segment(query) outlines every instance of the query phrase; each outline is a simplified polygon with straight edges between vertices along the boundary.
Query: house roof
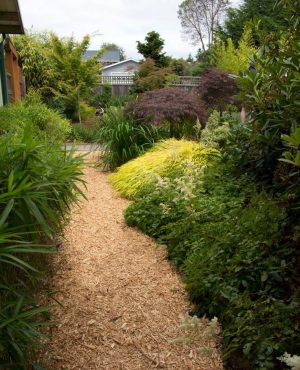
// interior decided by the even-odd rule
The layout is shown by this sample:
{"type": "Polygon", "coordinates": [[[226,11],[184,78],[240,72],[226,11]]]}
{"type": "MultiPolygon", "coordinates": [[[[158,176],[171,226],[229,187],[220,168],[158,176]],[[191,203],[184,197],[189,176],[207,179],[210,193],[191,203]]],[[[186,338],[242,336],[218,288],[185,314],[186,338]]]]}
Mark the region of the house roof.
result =
{"type": "MultiPolygon", "coordinates": [[[[120,60],[120,51],[118,50],[106,50],[98,59],[99,61],[106,62],[119,62],[120,60]]],[[[87,50],[84,56],[84,60],[87,60],[95,55],[98,51],[99,50],[87,50]]]]}
{"type": "Polygon", "coordinates": [[[20,10],[18,0],[0,0],[0,33],[17,34],[24,34],[24,29],[20,10]]]}
{"type": "Polygon", "coordinates": [[[133,59],[126,59],[128,60],[121,61],[104,67],[103,70],[107,70],[108,69],[117,66],[115,65],[120,65],[128,62],[132,62],[138,64],[139,64],[139,62],[133,59]]]}

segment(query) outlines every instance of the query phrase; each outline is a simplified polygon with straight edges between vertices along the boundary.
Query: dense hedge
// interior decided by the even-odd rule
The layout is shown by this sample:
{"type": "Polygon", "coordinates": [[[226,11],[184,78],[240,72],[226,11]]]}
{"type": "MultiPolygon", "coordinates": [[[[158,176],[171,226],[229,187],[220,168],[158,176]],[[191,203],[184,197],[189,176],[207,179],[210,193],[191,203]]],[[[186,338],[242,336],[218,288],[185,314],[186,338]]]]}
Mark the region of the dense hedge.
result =
{"type": "Polygon", "coordinates": [[[203,137],[204,141],[223,148],[223,161],[215,161],[203,172],[199,166],[186,164],[177,171],[175,176],[164,175],[158,178],[156,182],[147,181],[143,185],[143,192],[135,197],[135,202],[129,206],[125,213],[126,222],[131,226],[135,226],[167,246],[170,259],[182,273],[191,299],[196,305],[195,312],[199,315],[217,316],[221,322],[223,339],[223,359],[227,369],[282,369],[282,362],[277,358],[285,353],[298,354],[300,350],[300,335],[299,326],[300,302],[297,290],[299,253],[297,247],[300,241],[299,211],[289,208],[289,204],[280,196],[275,196],[256,181],[252,174],[242,174],[235,167],[245,142],[249,143],[249,130],[232,119],[226,122],[226,118],[214,112],[210,118],[203,137]]]}
{"type": "MultiPolygon", "coordinates": [[[[175,177],[161,176],[156,183],[148,182],[143,184],[143,193],[126,210],[125,217],[128,224],[137,227],[167,245],[170,258],[181,271],[189,293],[199,315],[217,316],[222,326],[224,366],[228,369],[247,370],[284,369],[283,361],[294,369],[299,368],[300,340],[299,252],[300,238],[300,151],[299,58],[300,24],[299,20],[300,4],[298,0],[280,0],[277,5],[283,5],[289,16],[289,26],[284,34],[275,34],[267,38],[262,34],[262,48],[254,58],[256,71],[248,71],[241,80],[244,103],[250,112],[251,121],[243,124],[230,120],[218,127],[216,113],[200,136],[206,145],[210,143],[222,152],[222,161],[216,162],[204,172],[196,166],[190,166],[188,171],[178,171],[175,177]]],[[[209,105],[222,111],[230,101],[235,88],[221,71],[209,71],[202,79],[201,96],[209,105]]]]}
{"type": "Polygon", "coordinates": [[[297,254],[295,249],[300,240],[299,226],[289,227],[289,217],[284,207],[263,192],[258,192],[257,185],[252,183],[246,177],[239,180],[233,178],[224,170],[215,168],[210,174],[200,175],[195,171],[172,180],[162,179],[163,185],[150,186],[140,199],[129,207],[125,213],[126,222],[132,226],[137,226],[143,231],[167,245],[170,258],[184,274],[184,280],[191,298],[197,305],[197,313],[201,315],[218,316],[223,327],[224,349],[223,357],[229,368],[245,369],[280,368],[276,358],[286,352],[299,354],[299,329],[294,322],[300,312],[300,304],[298,295],[290,292],[297,274],[297,254]],[[289,240],[285,240],[288,232],[289,240]]]}

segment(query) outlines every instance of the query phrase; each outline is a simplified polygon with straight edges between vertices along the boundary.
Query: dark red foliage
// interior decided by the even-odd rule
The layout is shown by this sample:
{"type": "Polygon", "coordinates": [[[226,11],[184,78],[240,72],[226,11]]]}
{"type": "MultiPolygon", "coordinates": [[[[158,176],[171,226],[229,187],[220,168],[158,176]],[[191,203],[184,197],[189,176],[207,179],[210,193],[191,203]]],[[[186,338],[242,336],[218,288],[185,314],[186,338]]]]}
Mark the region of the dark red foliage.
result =
{"type": "Polygon", "coordinates": [[[236,104],[237,102],[235,96],[239,90],[235,80],[226,73],[215,68],[212,68],[203,74],[199,85],[197,90],[199,95],[206,104],[208,108],[216,109],[221,112],[225,110],[228,104],[236,104]]]}
{"type": "Polygon", "coordinates": [[[131,115],[140,122],[154,124],[152,125],[161,126],[166,122],[173,123],[191,122],[196,123],[197,119],[204,125],[207,119],[205,105],[197,95],[188,92],[180,88],[164,88],[146,92],[140,95],[136,100],[129,104],[125,110],[125,115],[131,115]]]}

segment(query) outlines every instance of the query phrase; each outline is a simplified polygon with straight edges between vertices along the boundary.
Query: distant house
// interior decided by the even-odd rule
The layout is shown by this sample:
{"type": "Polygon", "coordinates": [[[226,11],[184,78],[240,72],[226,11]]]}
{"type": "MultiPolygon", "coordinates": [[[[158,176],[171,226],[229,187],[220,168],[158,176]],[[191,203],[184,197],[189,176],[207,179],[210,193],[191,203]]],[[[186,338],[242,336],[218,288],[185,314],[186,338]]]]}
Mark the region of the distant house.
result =
{"type": "Polygon", "coordinates": [[[133,84],[133,77],[135,73],[139,71],[140,66],[139,62],[133,59],[126,59],[128,60],[121,61],[112,65],[106,66],[102,69],[102,83],[119,84],[133,84]]]}
{"type": "Polygon", "coordinates": [[[102,76],[126,75],[133,75],[139,70],[140,64],[139,62],[133,59],[126,59],[128,60],[121,61],[117,63],[106,66],[102,69],[102,76]]]}
{"type": "MultiPolygon", "coordinates": [[[[102,63],[105,66],[109,66],[109,65],[117,63],[121,61],[120,51],[118,50],[106,50],[98,59],[98,61],[102,63]]],[[[87,60],[92,57],[97,53],[98,53],[98,50],[87,50],[83,58],[85,59],[83,60],[87,60]]]]}
{"type": "Polygon", "coordinates": [[[0,0],[0,34],[2,35],[0,38],[0,106],[8,104],[9,102],[13,102],[21,99],[21,97],[25,92],[25,82],[20,65],[20,61],[17,53],[10,39],[7,34],[24,34],[24,30],[20,11],[19,7],[18,0],[0,0]]]}

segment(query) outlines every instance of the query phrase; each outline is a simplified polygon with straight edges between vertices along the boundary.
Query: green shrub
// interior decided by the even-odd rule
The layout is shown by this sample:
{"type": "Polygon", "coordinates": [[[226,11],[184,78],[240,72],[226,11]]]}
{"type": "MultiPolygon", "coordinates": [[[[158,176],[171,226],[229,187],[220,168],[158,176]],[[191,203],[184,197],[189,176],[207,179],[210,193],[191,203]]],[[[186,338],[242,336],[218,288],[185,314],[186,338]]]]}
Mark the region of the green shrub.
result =
{"type": "Polygon", "coordinates": [[[6,221],[11,226],[17,227],[28,223],[32,229],[38,224],[38,231],[52,236],[61,226],[61,220],[68,209],[68,205],[77,199],[73,191],[79,191],[76,184],[81,174],[80,166],[82,162],[81,157],[73,157],[72,152],[67,152],[61,149],[59,144],[49,144],[33,139],[31,135],[30,128],[26,126],[23,138],[12,143],[9,137],[1,138],[0,153],[1,161],[0,165],[1,181],[0,180],[2,197],[6,204],[13,201],[13,206],[9,213],[6,221]],[[23,187],[18,188],[19,185],[25,186],[27,193],[25,194],[23,187]],[[25,200],[21,195],[26,195],[25,200]],[[22,194],[18,195],[19,190],[22,194]],[[53,228],[53,232],[49,233],[53,228]],[[33,201],[26,201],[29,199],[33,201]]]}
{"type": "Polygon", "coordinates": [[[182,160],[182,165],[172,166],[169,168],[166,166],[165,176],[161,177],[157,173],[152,182],[148,178],[142,189],[141,196],[136,198],[136,202],[129,206],[125,212],[125,218],[128,225],[138,227],[147,234],[157,238],[161,241],[166,241],[166,225],[180,220],[184,220],[189,215],[192,205],[195,201],[196,194],[201,194],[203,190],[202,178],[203,170],[197,163],[191,160],[182,160]]]}
{"type": "Polygon", "coordinates": [[[169,139],[155,144],[153,148],[148,151],[143,155],[121,166],[111,177],[113,187],[123,195],[129,198],[136,198],[148,188],[153,185],[162,178],[174,178],[188,170],[195,165],[203,169],[209,165],[209,163],[219,156],[219,152],[215,149],[202,147],[199,143],[193,141],[169,139]]]}
{"type": "Polygon", "coordinates": [[[283,8],[287,15],[288,25],[285,33],[275,34],[271,37],[265,37],[263,33],[261,35],[263,42],[259,54],[253,59],[257,72],[249,71],[240,81],[242,86],[244,98],[251,115],[251,150],[243,152],[243,158],[246,164],[246,170],[252,171],[259,180],[272,183],[282,190],[290,189],[292,194],[297,193],[298,203],[300,198],[299,190],[300,170],[295,175],[295,168],[291,165],[278,161],[286,150],[282,142],[282,135],[293,135],[300,122],[300,88],[299,67],[300,51],[299,47],[300,39],[300,29],[299,22],[300,2],[296,0],[282,0],[276,3],[276,10],[283,8]],[[291,189],[291,185],[295,186],[291,189]]]}
{"type": "MultiPolygon", "coordinates": [[[[42,327],[51,326],[49,322],[49,310],[53,307],[41,307],[37,305],[33,296],[29,288],[24,283],[21,285],[13,285],[10,281],[8,286],[3,285],[3,280],[1,277],[0,298],[1,296],[0,307],[0,368],[7,369],[13,368],[18,369],[27,369],[29,352],[32,348],[38,346],[39,342],[44,336],[43,332],[41,331],[42,327]]],[[[5,249],[3,249],[3,253],[11,252],[10,244],[6,244],[5,249]]],[[[16,238],[14,231],[13,238],[10,242],[17,241],[19,247],[21,242],[16,238]]],[[[26,254],[29,254],[28,249],[28,245],[23,245],[26,254]]],[[[11,269],[10,274],[16,274],[16,269],[11,269]]],[[[44,250],[35,248],[36,254],[44,250]]],[[[12,257],[16,257],[14,253],[11,253],[12,257]]],[[[0,234],[0,239],[2,239],[3,233],[0,234]]]]}
{"type": "Polygon", "coordinates": [[[81,120],[84,121],[89,119],[95,117],[96,113],[96,108],[87,104],[88,103],[81,102],[80,104],[80,108],[81,120]]]}
{"type": "Polygon", "coordinates": [[[110,107],[123,107],[129,102],[135,98],[135,94],[131,93],[126,95],[120,96],[114,96],[112,93],[112,85],[108,84],[103,84],[101,92],[96,95],[92,98],[92,103],[95,107],[99,108],[99,106],[103,108],[105,110],[109,110],[110,107]]]}
{"type": "Polygon", "coordinates": [[[166,67],[163,68],[156,65],[154,60],[150,58],[146,58],[146,59],[140,66],[139,71],[134,78],[134,86],[133,90],[137,93],[142,93],[146,91],[152,91],[150,90],[160,89],[166,86],[168,82],[174,80],[175,76],[172,70],[172,68],[166,67]]]}
{"type": "Polygon", "coordinates": [[[100,106],[104,108],[109,108],[107,107],[111,106],[111,101],[113,97],[112,94],[112,86],[109,84],[104,84],[103,83],[101,92],[96,96],[96,100],[95,102],[96,104],[100,104],[100,106]]]}
{"type": "Polygon", "coordinates": [[[238,43],[236,48],[233,41],[230,37],[226,41],[226,43],[220,40],[217,40],[212,48],[212,56],[213,64],[219,69],[223,71],[237,75],[244,72],[248,70],[252,57],[258,52],[254,45],[254,41],[251,28],[249,26],[245,26],[244,31],[238,43]]]}
{"type": "Polygon", "coordinates": [[[71,141],[76,141],[88,143],[92,143],[97,141],[98,139],[98,131],[97,127],[86,127],[82,126],[79,124],[73,124],[72,127],[71,131],[68,135],[67,139],[71,141]]]}
{"type": "Polygon", "coordinates": [[[300,127],[297,127],[291,135],[282,135],[281,137],[284,144],[288,149],[287,151],[283,153],[283,158],[280,158],[281,161],[288,163],[296,167],[300,167],[300,127]]]}
{"type": "Polygon", "coordinates": [[[222,117],[220,113],[214,110],[209,117],[204,129],[200,133],[200,140],[203,145],[216,148],[219,148],[224,146],[230,134],[230,126],[229,122],[233,118],[225,116],[222,117]]]}
{"type": "Polygon", "coordinates": [[[82,193],[78,186],[81,181],[82,171],[82,158],[62,150],[59,142],[40,140],[33,136],[31,126],[23,124],[23,136],[12,136],[8,134],[0,137],[0,279],[0,367],[25,369],[32,346],[36,344],[41,336],[40,327],[45,326],[49,316],[48,311],[50,307],[39,307],[35,301],[36,283],[41,274],[37,267],[41,265],[41,255],[55,252],[51,245],[62,229],[69,211],[70,203],[76,202],[78,195],[82,193]],[[39,255],[38,261],[34,256],[39,255]]]}
{"type": "Polygon", "coordinates": [[[131,91],[129,95],[119,96],[112,96],[111,100],[110,101],[110,107],[124,107],[130,102],[136,98],[136,94],[135,94],[131,91]]]}
{"type": "Polygon", "coordinates": [[[286,351],[297,354],[299,350],[299,328],[295,322],[300,311],[299,299],[291,290],[297,271],[297,255],[294,247],[299,241],[299,230],[294,228],[292,239],[286,240],[285,235],[288,228],[288,215],[285,208],[265,193],[256,193],[256,184],[252,184],[247,177],[237,180],[226,170],[212,169],[205,175],[195,168],[188,173],[174,179],[163,179],[145,193],[125,211],[125,219],[129,225],[138,227],[143,231],[167,245],[170,258],[184,274],[184,280],[191,298],[197,305],[197,313],[201,315],[218,316],[223,329],[224,347],[223,357],[228,368],[259,369],[275,369],[278,364],[277,358],[286,351]]]}
{"type": "MultiPolygon", "coordinates": [[[[300,3],[296,0],[281,0],[277,3],[290,11],[290,25],[285,34],[268,36],[259,54],[254,58],[258,73],[249,72],[242,81],[247,104],[251,114],[251,122],[244,124],[229,122],[229,134],[219,140],[218,117],[214,114],[201,139],[205,142],[222,147],[223,160],[219,164],[204,172],[178,173],[175,178],[161,179],[157,184],[147,188],[141,197],[126,210],[125,217],[128,224],[135,226],[167,245],[169,256],[181,271],[191,299],[196,305],[195,311],[199,315],[217,316],[222,326],[223,344],[223,356],[225,368],[251,370],[283,369],[282,358],[288,364],[296,364],[287,353],[298,355],[300,351],[299,245],[300,241],[299,174],[299,71],[299,17],[300,3]]],[[[222,89],[212,85],[219,95],[222,89]]],[[[212,99],[212,93],[207,98],[212,99]]]]}
{"type": "Polygon", "coordinates": [[[111,108],[105,113],[98,126],[98,142],[104,146],[104,163],[111,168],[114,168],[136,157],[152,146],[154,142],[160,138],[160,133],[158,129],[145,125],[137,125],[131,117],[125,117],[122,108],[111,108]]]}
{"type": "MultiPolygon", "coordinates": [[[[133,226],[138,226],[141,230],[167,244],[169,253],[171,257],[179,268],[184,261],[187,253],[192,246],[190,239],[200,225],[196,222],[198,213],[199,202],[211,202],[216,205],[215,210],[219,214],[211,214],[207,213],[206,217],[213,219],[215,217],[220,218],[231,207],[235,207],[239,205],[240,201],[231,202],[233,201],[231,194],[239,195],[240,191],[238,186],[224,176],[224,183],[222,187],[212,181],[208,183],[204,181],[207,177],[203,168],[201,168],[197,162],[188,162],[183,161],[183,166],[176,172],[175,176],[162,177],[156,182],[146,188],[141,197],[137,199],[137,202],[129,206],[125,213],[126,221],[133,226]],[[213,200],[211,190],[215,190],[215,195],[213,200]],[[172,232],[172,225],[176,226],[172,232]]],[[[211,164],[213,167],[211,171],[214,172],[215,159],[211,164]]],[[[208,208],[204,206],[203,212],[208,208]]]]}
{"type": "Polygon", "coordinates": [[[205,204],[206,210],[199,213],[209,212],[212,217],[211,221],[202,223],[198,231],[194,233],[194,244],[184,263],[185,281],[192,300],[198,304],[198,314],[218,315],[223,327],[224,348],[223,357],[228,366],[249,369],[276,369],[276,358],[286,351],[299,352],[299,331],[294,321],[299,313],[299,300],[288,290],[295,271],[295,264],[292,245],[283,241],[282,236],[287,220],[285,209],[278,205],[265,194],[261,194],[240,197],[241,202],[238,207],[226,210],[226,215],[215,214],[215,205],[210,199],[205,204]]]}
{"type": "Polygon", "coordinates": [[[15,135],[22,135],[24,129],[26,125],[30,125],[32,127],[33,135],[39,138],[47,138],[47,140],[56,141],[64,141],[66,135],[70,132],[71,128],[69,121],[61,117],[60,114],[50,109],[40,101],[37,95],[30,95],[21,102],[15,104],[0,108],[0,135],[7,133],[15,135]]]}

